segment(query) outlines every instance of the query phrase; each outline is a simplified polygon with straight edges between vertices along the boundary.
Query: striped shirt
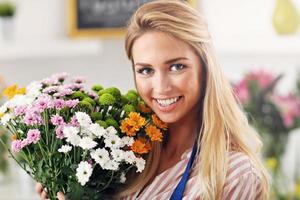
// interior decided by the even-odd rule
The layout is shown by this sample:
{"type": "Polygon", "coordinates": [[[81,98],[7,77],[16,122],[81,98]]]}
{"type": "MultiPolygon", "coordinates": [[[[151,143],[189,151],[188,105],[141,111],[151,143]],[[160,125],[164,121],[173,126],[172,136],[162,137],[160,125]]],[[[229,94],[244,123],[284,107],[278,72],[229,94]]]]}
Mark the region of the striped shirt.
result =
{"type": "MultiPolygon", "coordinates": [[[[258,173],[251,162],[250,158],[246,155],[240,152],[231,152],[229,155],[229,166],[227,175],[223,191],[222,200],[257,200],[261,199],[261,181],[259,177],[258,173]]],[[[180,161],[172,167],[166,170],[160,174],[156,176],[152,182],[141,191],[143,192],[138,191],[132,195],[126,197],[122,199],[127,200],[169,200],[174,190],[178,184],[184,172],[186,166],[190,158],[192,149],[188,149],[182,156],[180,161]]],[[[197,183],[197,176],[195,168],[197,167],[198,163],[195,161],[188,181],[185,190],[183,197],[183,200],[200,200],[200,196],[201,192],[197,183]]]]}

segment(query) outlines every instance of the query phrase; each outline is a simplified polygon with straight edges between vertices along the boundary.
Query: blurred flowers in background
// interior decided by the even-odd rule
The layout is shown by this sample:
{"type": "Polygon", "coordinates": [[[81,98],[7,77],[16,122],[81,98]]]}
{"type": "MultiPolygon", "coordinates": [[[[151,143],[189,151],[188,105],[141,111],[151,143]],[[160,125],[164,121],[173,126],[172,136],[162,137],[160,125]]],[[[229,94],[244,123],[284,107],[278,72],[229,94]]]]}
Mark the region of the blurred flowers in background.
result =
{"type": "MultiPolygon", "coordinates": [[[[300,182],[295,185],[295,191],[285,191],[283,186],[285,182],[283,173],[281,167],[281,158],[285,150],[289,134],[293,130],[300,127],[300,75],[297,84],[297,91],[289,91],[285,94],[279,94],[276,89],[283,75],[277,75],[261,69],[247,72],[243,79],[234,85],[234,90],[244,109],[248,116],[250,124],[254,126],[261,135],[264,144],[263,151],[263,155],[265,160],[265,164],[272,176],[272,194],[271,199],[295,199],[300,198],[300,182]]],[[[296,180],[299,177],[295,177],[296,180]]]]}

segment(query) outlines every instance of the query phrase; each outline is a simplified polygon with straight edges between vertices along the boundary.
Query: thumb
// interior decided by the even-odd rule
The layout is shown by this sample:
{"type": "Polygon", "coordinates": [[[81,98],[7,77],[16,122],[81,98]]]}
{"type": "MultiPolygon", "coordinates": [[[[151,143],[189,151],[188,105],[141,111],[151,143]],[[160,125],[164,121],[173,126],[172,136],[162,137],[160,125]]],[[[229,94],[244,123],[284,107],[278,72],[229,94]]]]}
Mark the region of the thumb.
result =
{"type": "Polygon", "coordinates": [[[63,193],[62,192],[58,192],[57,195],[58,200],[65,200],[65,197],[63,193]]]}

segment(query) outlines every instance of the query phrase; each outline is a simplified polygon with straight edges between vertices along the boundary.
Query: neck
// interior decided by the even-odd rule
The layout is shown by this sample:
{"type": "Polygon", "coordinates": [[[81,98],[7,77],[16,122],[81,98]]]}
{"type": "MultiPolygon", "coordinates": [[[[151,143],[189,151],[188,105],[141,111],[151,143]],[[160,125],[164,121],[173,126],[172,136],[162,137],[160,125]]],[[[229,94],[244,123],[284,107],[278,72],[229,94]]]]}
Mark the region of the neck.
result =
{"type": "Polygon", "coordinates": [[[181,155],[183,152],[192,147],[195,141],[197,135],[200,129],[200,127],[201,121],[200,121],[198,116],[192,116],[184,120],[180,120],[178,123],[170,124],[169,123],[168,133],[168,137],[163,149],[167,155],[171,156],[169,157],[181,155]]]}

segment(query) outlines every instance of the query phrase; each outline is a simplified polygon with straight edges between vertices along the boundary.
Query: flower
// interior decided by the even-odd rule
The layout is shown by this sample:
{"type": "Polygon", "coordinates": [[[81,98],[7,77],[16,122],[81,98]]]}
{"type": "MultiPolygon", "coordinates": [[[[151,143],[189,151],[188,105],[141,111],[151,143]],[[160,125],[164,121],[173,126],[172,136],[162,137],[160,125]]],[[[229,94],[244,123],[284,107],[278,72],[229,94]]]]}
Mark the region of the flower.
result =
{"type": "Polygon", "coordinates": [[[96,163],[98,163],[101,167],[105,166],[103,165],[110,160],[109,154],[107,150],[98,148],[98,149],[95,150],[90,153],[92,159],[94,159],[96,163]]]}
{"type": "Polygon", "coordinates": [[[274,82],[275,78],[272,74],[268,72],[261,69],[259,70],[253,71],[247,74],[246,77],[246,81],[257,81],[258,85],[261,89],[265,89],[271,85],[274,82]]]}
{"type": "Polygon", "coordinates": [[[55,114],[57,115],[52,115],[51,119],[50,120],[52,124],[56,126],[60,125],[64,125],[65,123],[63,117],[59,116],[61,115],[55,114]]]}
{"type": "Polygon", "coordinates": [[[137,168],[136,172],[142,172],[143,171],[145,167],[145,163],[146,163],[144,159],[142,158],[138,158],[138,156],[135,160],[135,164],[137,168]]]}
{"type": "Polygon", "coordinates": [[[18,152],[23,148],[22,145],[22,141],[20,140],[14,140],[13,142],[12,140],[11,147],[12,151],[14,152],[18,152]]]}
{"type": "Polygon", "coordinates": [[[97,142],[93,141],[92,138],[88,137],[84,137],[80,139],[79,146],[83,149],[91,149],[97,146],[97,142]]]}
{"type": "Polygon", "coordinates": [[[66,145],[62,145],[58,150],[58,152],[65,153],[65,154],[72,150],[72,146],[66,145]]]}
{"type": "Polygon", "coordinates": [[[126,137],[122,137],[122,140],[123,146],[130,146],[134,143],[134,139],[132,137],[124,136],[126,137]]]}
{"type": "Polygon", "coordinates": [[[120,178],[120,183],[125,183],[126,179],[126,174],[125,173],[121,173],[120,178]]]}
{"type": "Polygon", "coordinates": [[[5,126],[6,126],[8,122],[12,119],[13,115],[9,113],[4,114],[1,118],[1,124],[5,126]]]}
{"type": "Polygon", "coordinates": [[[247,104],[250,99],[250,95],[247,82],[244,78],[244,80],[240,81],[234,88],[235,93],[242,104],[247,104]]]}
{"type": "Polygon", "coordinates": [[[150,113],[152,111],[150,107],[146,106],[144,102],[139,102],[138,104],[138,108],[142,111],[140,112],[146,113],[150,113]]]}
{"type": "Polygon", "coordinates": [[[3,95],[9,97],[7,98],[12,99],[15,95],[20,94],[24,94],[26,93],[26,89],[24,88],[20,88],[19,90],[17,84],[15,84],[13,85],[8,87],[3,91],[3,95]]]}
{"type": "Polygon", "coordinates": [[[124,159],[124,151],[119,149],[112,149],[111,152],[112,158],[115,160],[113,161],[120,162],[124,159]]]}
{"type": "Polygon", "coordinates": [[[78,136],[79,130],[77,127],[69,126],[65,126],[63,129],[63,133],[67,139],[65,140],[70,143],[74,146],[78,146],[80,142],[81,139],[79,135],[78,136]]]}
{"type": "Polygon", "coordinates": [[[148,143],[144,140],[146,139],[140,138],[136,140],[135,141],[132,145],[131,147],[132,151],[138,154],[143,154],[148,153],[151,148],[149,143],[148,143]]]}
{"type": "Polygon", "coordinates": [[[83,186],[88,182],[93,170],[91,165],[86,161],[81,161],[79,164],[77,169],[76,170],[76,176],[78,180],[79,183],[83,186]]]}
{"type": "Polygon", "coordinates": [[[159,129],[152,125],[148,125],[145,130],[146,130],[146,134],[150,137],[151,141],[162,141],[162,133],[159,129]]]}
{"type": "Polygon", "coordinates": [[[112,160],[110,160],[104,164],[103,168],[107,170],[111,170],[116,171],[119,169],[119,163],[112,160]]]}
{"type": "Polygon", "coordinates": [[[59,125],[61,126],[57,126],[55,130],[56,134],[56,137],[60,139],[61,139],[65,138],[64,131],[63,133],[64,125],[59,125]]]}
{"type": "Polygon", "coordinates": [[[104,141],[106,147],[113,148],[119,148],[122,144],[121,138],[118,136],[114,134],[115,135],[110,135],[105,138],[104,141]]]}
{"type": "Polygon", "coordinates": [[[89,128],[89,131],[93,133],[91,134],[94,134],[97,138],[101,138],[105,133],[106,135],[106,130],[98,124],[96,123],[92,124],[91,124],[89,128]]]}
{"type": "Polygon", "coordinates": [[[157,115],[156,114],[152,114],[151,117],[154,124],[158,127],[164,130],[166,130],[168,126],[167,123],[166,123],[159,119],[157,115]]]}
{"type": "Polygon", "coordinates": [[[89,127],[92,123],[92,121],[89,115],[84,112],[77,112],[75,113],[76,117],[77,120],[80,125],[81,126],[85,127],[89,127]]]}
{"type": "Polygon", "coordinates": [[[40,139],[40,131],[37,129],[30,129],[27,133],[27,139],[29,144],[33,143],[36,144],[40,139]]]}

